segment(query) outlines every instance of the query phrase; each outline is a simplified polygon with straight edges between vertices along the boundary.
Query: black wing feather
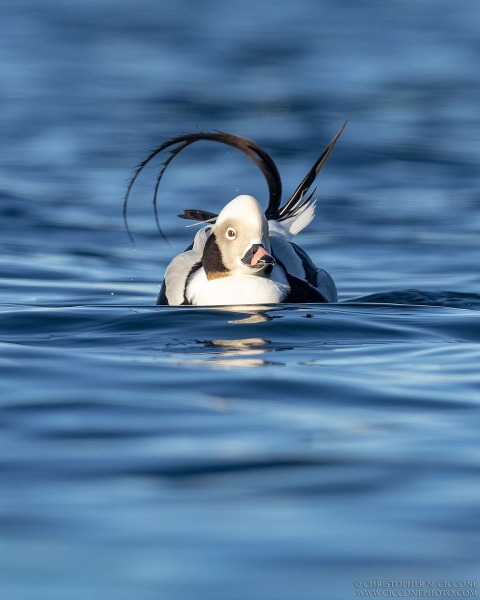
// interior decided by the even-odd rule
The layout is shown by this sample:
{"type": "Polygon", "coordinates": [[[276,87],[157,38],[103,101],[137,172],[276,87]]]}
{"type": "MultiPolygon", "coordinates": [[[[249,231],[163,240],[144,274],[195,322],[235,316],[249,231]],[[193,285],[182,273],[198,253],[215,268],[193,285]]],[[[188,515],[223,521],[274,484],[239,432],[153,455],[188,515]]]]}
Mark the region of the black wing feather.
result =
{"type": "Polygon", "coordinates": [[[218,216],[217,214],[202,210],[198,209],[185,209],[182,214],[176,215],[182,219],[198,221],[205,222],[214,222],[218,216]]]}

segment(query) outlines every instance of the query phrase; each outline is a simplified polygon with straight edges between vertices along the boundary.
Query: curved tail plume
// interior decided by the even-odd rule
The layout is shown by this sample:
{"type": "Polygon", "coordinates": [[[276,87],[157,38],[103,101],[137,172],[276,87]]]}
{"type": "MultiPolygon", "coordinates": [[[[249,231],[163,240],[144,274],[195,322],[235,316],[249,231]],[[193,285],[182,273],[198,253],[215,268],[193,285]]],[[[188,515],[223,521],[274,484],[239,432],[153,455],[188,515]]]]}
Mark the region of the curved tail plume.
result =
{"type": "MultiPolygon", "coordinates": [[[[281,179],[277,167],[268,153],[255,143],[247,138],[219,131],[217,132],[202,132],[186,134],[170,139],[152,151],[146,159],[141,162],[135,170],[129,182],[124,200],[123,214],[126,230],[133,243],[133,237],[128,227],[127,208],[129,199],[132,188],[141,172],[150,161],[163,151],[170,148],[170,155],[163,163],[156,179],[153,201],[156,226],[163,238],[164,236],[158,218],[157,200],[159,187],[163,174],[170,163],[183,149],[197,141],[206,140],[219,142],[230,146],[240,151],[253,161],[259,168],[265,177],[269,190],[269,203],[266,213],[273,215],[277,212],[280,204],[282,189],[281,179]]],[[[192,215],[183,217],[197,219],[193,215],[195,211],[186,211],[192,215]]],[[[203,210],[198,213],[206,214],[203,210]]]]}
{"type": "MultiPolygon", "coordinates": [[[[221,131],[190,133],[178,136],[167,141],[152,151],[135,169],[128,185],[123,204],[123,216],[126,229],[130,239],[133,244],[133,237],[128,226],[127,211],[131,191],[138,177],[148,163],[163,151],[168,150],[170,154],[162,164],[156,179],[154,188],[153,203],[156,226],[161,235],[165,238],[158,217],[158,191],[164,173],[171,162],[183,149],[197,141],[208,140],[228,145],[241,152],[254,162],[263,174],[269,188],[269,201],[265,214],[267,219],[281,221],[294,218],[306,209],[312,199],[315,189],[309,193],[310,188],[326,162],[348,121],[348,118],[297,188],[285,205],[281,207],[282,184],[280,175],[274,162],[267,152],[250,139],[221,131]]],[[[186,209],[179,217],[199,221],[214,221],[217,215],[211,212],[195,209],[186,209]]]]}

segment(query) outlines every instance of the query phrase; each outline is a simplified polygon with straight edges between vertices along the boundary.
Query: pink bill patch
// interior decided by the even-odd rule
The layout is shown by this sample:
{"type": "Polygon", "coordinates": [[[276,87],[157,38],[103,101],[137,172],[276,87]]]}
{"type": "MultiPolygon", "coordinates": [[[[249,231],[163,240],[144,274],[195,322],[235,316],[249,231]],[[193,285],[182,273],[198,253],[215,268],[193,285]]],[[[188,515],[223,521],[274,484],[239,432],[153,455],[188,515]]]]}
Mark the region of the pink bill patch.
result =
{"type": "Polygon", "coordinates": [[[251,265],[256,265],[263,256],[269,256],[268,252],[261,246],[260,245],[258,249],[252,258],[251,265]]]}

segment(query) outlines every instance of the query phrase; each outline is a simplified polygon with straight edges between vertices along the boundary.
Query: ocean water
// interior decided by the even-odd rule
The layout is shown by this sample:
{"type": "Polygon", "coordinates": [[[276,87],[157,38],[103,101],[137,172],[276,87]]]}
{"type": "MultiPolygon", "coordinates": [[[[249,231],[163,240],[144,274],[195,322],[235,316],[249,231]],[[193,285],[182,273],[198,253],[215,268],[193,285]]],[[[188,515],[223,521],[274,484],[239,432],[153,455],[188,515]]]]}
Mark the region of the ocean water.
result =
{"type": "Polygon", "coordinates": [[[169,599],[348,600],[365,591],[413,591],[418,581],[431,581],[430,591],[478,592],[480,557],[480,272],[480,112],[480,6],[476,0],[330,3],[303,0],[268,3],[178,0],[6,1],[1,4],[0,71],[0,189],[2,297],[0,311],[0,597],[10,600],[131,600],[169,599]],[[339,304],[219,308],[154,306],[165,267],[194,235],[175,215],[187,207],[216,211],[240,192],[267,201],[264,180],[246,158],[207,142],[188,149],[169,166],[160,191],[160,220],[168,243],[156,231],[151,203],[157,164],[141,175],[130,202],[128,221],[136,242],[131,246],[122,219],[122,200],[132,168],[163,140],[187,131],[224,130],[253,138],[277,161],[287,199],[347,116],[351,119],[318,181],[316,220],[297,240],[336,279],[339,304]],[[465,587],[447,587],[447,582],[463,582],[465,587]]]}

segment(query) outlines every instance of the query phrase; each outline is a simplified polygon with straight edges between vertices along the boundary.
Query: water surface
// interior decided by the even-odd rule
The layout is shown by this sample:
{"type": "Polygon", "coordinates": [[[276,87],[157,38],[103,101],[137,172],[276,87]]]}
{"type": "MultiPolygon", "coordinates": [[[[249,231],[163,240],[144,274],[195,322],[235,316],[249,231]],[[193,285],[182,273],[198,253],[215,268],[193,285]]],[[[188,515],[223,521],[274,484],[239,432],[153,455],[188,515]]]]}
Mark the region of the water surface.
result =
{"type": "Polygon", "coordinates": [[[343,600],[357,597],[355,580],[476,580],[479,563],[480,279],[478,267],[480,226],[478,114],[480,88],[477,2],[409,1],[399,6],[373,1],[330,5],[304,0],[272,6],[253,3],[122,1],[38,2],[25,0],[2,3],[0,197],[1,233],[0,380],[0,596],[14,600],[207,599],[343,600]],[[185,131],[220,129],[251,137],[271,153],[282,174],[287,198],[347,116],[351,119],[318,183],[317,219],[297,240],[337,280],[340,304],[220,308],[154,307],[163,272],[172,256],[186,247],[193,232],[174,216],[186,207],[216,211],[238,193],[252,193],[265,203],[265,183],[245,158],[208,143],[187,149],[169,168],[160,198],[162,224],[169,246],[157,234],[150,205],[155,167],[142,177],[131,201],[130,224],[137,243],[133,249],[123,228],[121,204],[130,171],[156,144],[185,131]]]}

